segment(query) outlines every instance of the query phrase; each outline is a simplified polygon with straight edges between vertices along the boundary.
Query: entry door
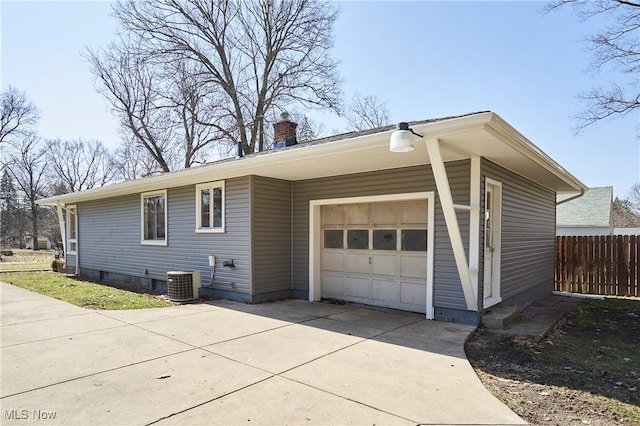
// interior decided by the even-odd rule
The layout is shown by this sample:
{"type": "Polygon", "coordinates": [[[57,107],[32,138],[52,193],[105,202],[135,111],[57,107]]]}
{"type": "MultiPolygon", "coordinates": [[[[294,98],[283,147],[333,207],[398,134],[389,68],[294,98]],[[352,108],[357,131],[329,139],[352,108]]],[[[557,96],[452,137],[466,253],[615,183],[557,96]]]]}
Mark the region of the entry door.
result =
{"type": "Polygon", "coordinates": [[[500,259],[501,247],[501,202],[502,198],[501,183],[487,179],[485,192],[484,255],[484,308],[490,306],[500,301],[500,267],[501,263],[500,259]]]}
{"type": "Polygon", "coordinates": [[[344,300],[417,312],[426,312],[427,240],[427,200],[412,200],[411,201],[352,204],[324,206],[322,214],[323,247],[322,252],[322,297],[344,300]]]}

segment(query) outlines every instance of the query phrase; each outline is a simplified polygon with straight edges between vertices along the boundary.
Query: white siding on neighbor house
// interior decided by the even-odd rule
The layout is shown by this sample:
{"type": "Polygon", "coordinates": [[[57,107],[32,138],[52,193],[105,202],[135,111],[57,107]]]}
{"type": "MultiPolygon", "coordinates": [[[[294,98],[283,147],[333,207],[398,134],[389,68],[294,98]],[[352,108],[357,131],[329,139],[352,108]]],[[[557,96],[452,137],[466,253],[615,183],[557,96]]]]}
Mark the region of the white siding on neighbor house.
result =
{"type": "Polygon", "coordinates": [[[556,226],[556,235],[559,236],[596,236],[594,235],[602,236],[611,234],[609,227],[570,227],[556,226]]]}
{"type": "MultiPolygon", "coordinates": [[[[501,297],[503,301],[540,286],[551,292],[553,288],[555,261],[555,193],[505,169],[483,158],[481,164],[482,182],[486,177],[502,182],[502,219],[501,224],[502,236],[501,297]]],[[[481,240],[481,248],[485,244],[481,240]]],[[[481,282],[478,288],[482,288],[481,282]]]]}
{"type": "Polygon", "coordinates": [[[636,227],[637,228],[614,228],[614,235],[640,235],[640,228],[636,227]]]}
{"type": "MultiPolygon", "coordinates": [[[[404,168],[310,180],[296,181],[293,185],[293,198],[294,202],[293,217],[294,224],[293,255],[293,282],[294,290],[305,293],[309,291],[309,201],[313,200],[380,195],[406,193],[436,191],[435,184],[430,165],[404,168]]],[[[438,197],[436,192],[435,215],[434,300],[434,306],[439,307],[466,310],[466,305],[452,250],[438,197]]],[[[469,204],[470,160],[464,160],[445,164],[450,182],[454,204],[469,204]]],[[[468,252],[469,212],[458,212],[458,218],[467,256],[468,252]]]]}
{"type": "Polygon", "coordinates": [[[250,291],[250,249],[249,204],[250,184],[249,177],[226,180],[226,232],[222,234],[210,234],[196,233],[196,198],[195,185],[169,189],[167,194],[168,218],[167,246],[141,245],[141,219],[140,194],[82,203],[78,207],[80,263],[80,269],[85,268],[144,278],[166,280],[166,272],[176,270],[201,271],[203,286],[210,283],[209,255],[216,255],[215,285],[223,289],[231,289],[234,282],[236,291],[246,293],[250,291]],[[222,267],[222,261],[234,259],[236,268],[222,267]]]}

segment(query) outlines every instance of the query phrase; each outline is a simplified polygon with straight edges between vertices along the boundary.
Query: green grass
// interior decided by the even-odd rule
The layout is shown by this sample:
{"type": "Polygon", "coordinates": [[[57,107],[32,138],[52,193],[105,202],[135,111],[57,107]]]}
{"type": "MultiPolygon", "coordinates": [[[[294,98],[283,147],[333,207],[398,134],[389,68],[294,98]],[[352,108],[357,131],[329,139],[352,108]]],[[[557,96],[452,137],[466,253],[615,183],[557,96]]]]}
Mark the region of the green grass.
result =
{"type": "Polygon", "coordinates": [[[42,262],[38,263],[0,263],[0,272],[7,271],[17,271],[40,270],[51,270],[51,262],[42,262]]]}
{"type": "Polygon", "coordinates": [[[95,283],[80,280],[60,274],[49,272],[18,272],[14,273],[0,273],[0,281],[6,282],[16,286],[64,301],[87,309],[122,310],[166,307],[172,305],[170,302],[147,295],[123,290],[95,283]]]}

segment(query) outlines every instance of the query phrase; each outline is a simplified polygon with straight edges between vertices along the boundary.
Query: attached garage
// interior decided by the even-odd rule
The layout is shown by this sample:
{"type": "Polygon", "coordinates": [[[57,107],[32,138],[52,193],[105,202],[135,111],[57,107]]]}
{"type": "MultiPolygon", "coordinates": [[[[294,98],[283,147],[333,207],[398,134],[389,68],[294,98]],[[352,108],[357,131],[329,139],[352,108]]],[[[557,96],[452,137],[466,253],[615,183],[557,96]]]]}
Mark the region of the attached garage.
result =
{"type": "Polygon", "coordinates": [[[430,312],[432,293],[431,281],[433,252],[433,209],[430,205],[431,193],[405,194],[399,199],[384,196],[312,201],[316,213],[313,218],[317,231],[312,239],[320,252],[318,291],[321,298],[347,301],[424,313],[430,312]]]}
{"type": "MultiPolygon", "coordinates": [[[[335,299],[425,313],[425,318],[478,324],[487,309],[501,304],[520,305],[546,296],[553,290],[556,194],[583,192],[584,186],[495,113],[485,112],[416,122],[395,129],[391,126],[329,137],[268,152],[262,152],[173,173],[45,199],[39,203],[56,207],[67,244],[78,244],[77,266],[90,277],[108,276],[117,284],[138,283],[149,288],[166,279],[166,270],[195,270],[203,274],[204,294],[255,303],[289,297],[312,300],[335,299]],[[139,200],[152,193],[165,200],[165,240],[149,242],[140,239],[145,215],[139,200]],[[204,214],[198,207],[205,188],[222,187],[224,229],[200,229],[204,214]],[[78,220],[78,242],[65,231],[64,211],[74,211],[78,220]],[[211,255],[218,259],[216,265],[209,265],[211,255]]],[[[278,124],[291,132],[284,140],[295,140],[295,124],[284,118],[278,124]]]]}

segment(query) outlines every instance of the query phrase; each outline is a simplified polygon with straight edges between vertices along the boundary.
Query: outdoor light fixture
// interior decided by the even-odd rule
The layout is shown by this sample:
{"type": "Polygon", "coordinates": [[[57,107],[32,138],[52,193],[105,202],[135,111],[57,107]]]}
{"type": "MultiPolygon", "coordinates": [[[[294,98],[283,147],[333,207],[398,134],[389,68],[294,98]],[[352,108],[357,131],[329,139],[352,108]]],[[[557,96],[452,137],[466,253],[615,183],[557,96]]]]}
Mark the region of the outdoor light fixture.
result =
{"type": "Polygon", "coordinates": [[[395,131],[391,134],[390,141],[390,146],[389,148],[391,152],[408,152],[414,150],[413,143],[414,135],[421,137],[423,136],[416,133],[409,127],[408,123],[404,122],[398,123],[395,131]]]}

